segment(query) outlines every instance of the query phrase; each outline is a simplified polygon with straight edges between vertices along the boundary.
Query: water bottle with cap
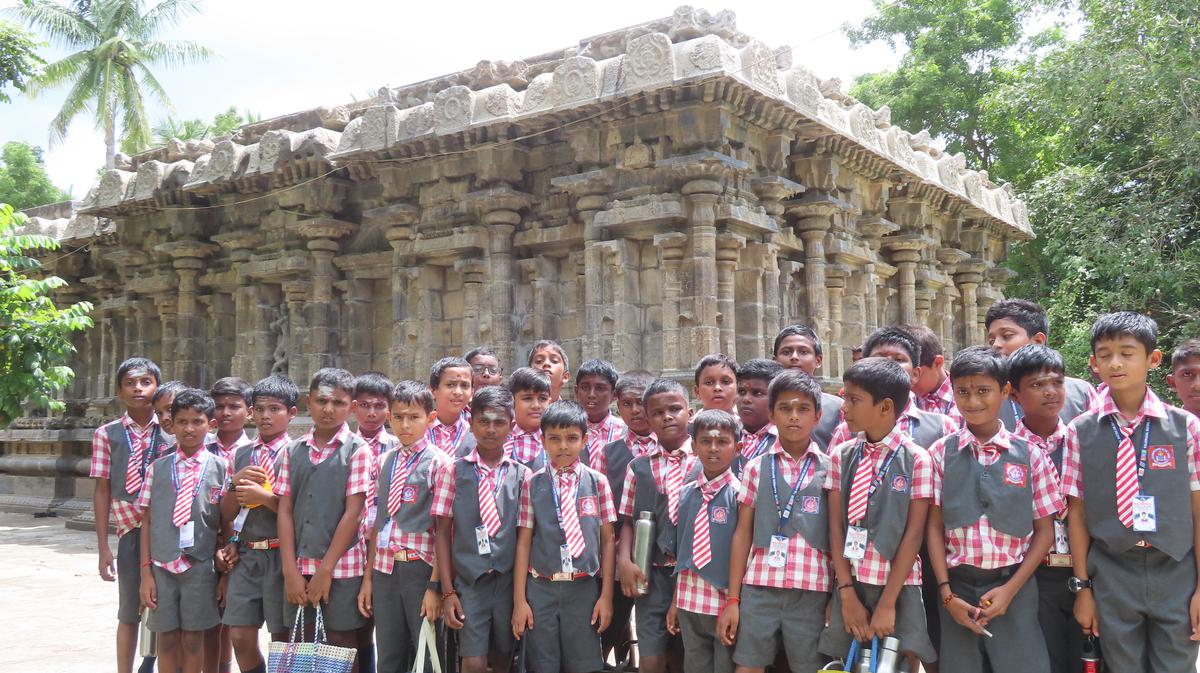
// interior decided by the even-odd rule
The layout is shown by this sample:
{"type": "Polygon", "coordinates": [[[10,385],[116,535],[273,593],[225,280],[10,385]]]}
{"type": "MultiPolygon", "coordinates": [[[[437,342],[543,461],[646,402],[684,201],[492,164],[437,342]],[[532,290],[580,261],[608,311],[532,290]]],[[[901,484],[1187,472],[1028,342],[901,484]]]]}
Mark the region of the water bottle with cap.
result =
{"type": "MultiPolygon", "coordinates": [[[[635,535],[633,555],[633,561],[641,572],[644,578],[648,578],[650,573],[655,524],[653,520],[653,513],[648,511],[641,511],[635,524],[635,535]]],[[[648,591],[648,585],[646,580],[639,580],[637,584],[637,591],[639,595],[646,595],[648,591]]]]}
{"type": "Polygon", "coordinates": [[[152,611],[148,608],[143,608],[141,615],[139,630],[139,655],[142,657],[157,657],[157,633],[151,630],[149,626],[149,620],[152,611]]]}
{"type": "Polygon", "coordinates": [[[1082,669],[1083,673],[1101,673],[1103,670],[1103,663],[1100,652],[1098,642],[1095,636],[1088,635],[1082,644],[1081,655],[1082,669]]]}
{"type": "Polygon", "coordinates": [[[879,654],[876,666],[876,673],[897,673],[898,669],[897,667],[900,660],[899,651],[899,646],[900,642],[897,638],[889,636],[884,638],[880,643],[879,654]]]}
{"type": "Polygon", "coordinates": [[[854,673],[875,673],[872,666],[872,650],[864,647],[859,654],[859,659],[857,665],[854,670],[854,673]]]}

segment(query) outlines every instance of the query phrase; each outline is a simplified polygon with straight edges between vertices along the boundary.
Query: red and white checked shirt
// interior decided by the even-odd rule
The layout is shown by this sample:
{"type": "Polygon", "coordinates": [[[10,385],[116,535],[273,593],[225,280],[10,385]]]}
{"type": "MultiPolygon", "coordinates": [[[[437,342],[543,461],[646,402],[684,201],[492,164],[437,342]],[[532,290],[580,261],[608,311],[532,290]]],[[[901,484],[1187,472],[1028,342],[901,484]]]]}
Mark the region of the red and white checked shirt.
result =
{"type": "MultiPolygon", "coordinates": [[[[789,538],[785,566],[781,568],[771,568],[767,562],[767,549],[752,546],[743,584],[783,589],[797,589],[824,592],[831,591],[831,574],[829,554],[811,547],[800,533],[789,538]]],[[[802,479],[801,488],[805,488],[811,481],[817,466],[816,459],[805,475],[799,473],[809,453],[824,455],[815,442],[810,442],[809,449],[798,459],[791,458],[777,441],[766,453],[749,461],[743,473],[738,501],[740,505],[751,507],[763,506],[778,512],[771,492],[764,493],[760,503],[758,489],[761,470],[770,468],[766,461],[777,461],[778,475],[784,483],[780,483],[780,501],[789,496],[797,479],[802,479]]],[[[827,470],[822,488],[827,491],[832,489],[832,474],[827,470]]]]}
{"type": "MultiPolygon", "coordinates": [[[[369,447],[363,446],[352,455],[345,495],[369,494],[372,488],[370,481],[372,459],[369,447]]],[[[365,540],[360,536],[358,540],[338,559],[330,576],[336,580],[362,576],[365,572],[366,558],[365,540]]],[[[346,442],[350,440],[352,434],[348,425],[343,424],[329,443],[322,447],[317,447],[311,430],[298,440],[308,447],[310,461],[316,466],[327,459],[346,442]]],[[[282,497],[291,495],[290,472],[290,461],[286,456],[280,465],[276,495],[282,497]]],[[[297,557],[297,565],[302,575],[313,575],[320,566],[321,559],[297,557]]]]}
{"type": "Polygon", "coordinates": [[[603,474],[607,474],[607,458],[604,448],[610,443],[620,438],[627,432],[627,428],[619,416],[610,413],[601,421],[597,423],[588,423],[587,443],[590,467],[603,474]]]}
{"type": "Polygon", "coordinates": [[[926,395],[917,398],[918,407],[924,411],[942,414],[951,418],[957,428],[963,426],[964,420],[958,409],[954,398],[952,384],[949,376],[945,376],[939,387],[926,395]]]}
{"type": "MultiPolygon", "coordinates": [[[[291,441],[290,436],[285,432],[274,438],[268,443],[263,442],[261,436],[257,438],[250,444],[237,449],[256,452],[266,450],[270,458],[270,463],[276,466],[275,471],[268,471],[272,484],[278,479],[278,471],[279,467],[276,462],[280,453],[291,441]]],[[[231,482],[236,472],[235,467],[235,459],[237,450],[227,462],[227,479],[231,482]]],[[[252,464],[257,465],[257,461],[253,459],[258,458],[257,453],[252,456],[252,464]]],[[[230,483],[226,485],[228,489],[236,488],[235,484],[230,483]]]]}
{"type": "Polygon", "coordinates": [[[442,450],[447,455],[454,457],[460,445],[470,431],[470,422],[467,416],[460,414],[452,425],[446,425],[440,419],[435,417],[427,432],[427,439],[442,450]]]}
{"type": "Polygon", "coordinates": [[[368,437],[360,431],[355,433],[365,441],[372,453],[372,465],[370,478],[371,488],[366,498],[364,522],[361,532],[363,536],[368,535],[374,524],[377,494],[375,488],[381,463],[380,458],[385,446],[396,447],[399,443],[399,439],[387,432],[386,426],[382,426],[373,436],[368,437]]]}
{"type": "MultiPolygon", "coordinates": [[[[206,468],[205,461],[215,459],[214,455],[205,456],[205,449],[201,448],[190,458],[177,449],[175,453],[176,459],[174,463],[177,484],[183,484],[188,470],[201,470],[206,468]]],[[[152,463],[148,469],[136,505],[143,512],[150,508],[154,467],[152,463]]],[[[193,566],[191,558],[185,554],[181,554],[175,561],[164,563],[152,559],[153,564],[173,574],[181,574],[193,566]]],[[[226,484],[224,483],[216,495],[218,499],[224,495],[226,484]]],[[[175,503],[173,499],[166,511],[173,513],[175,503]]],[[[197,480],[203,479],[203,474],[197,472],[197,480]]],[[[196,521],[194,525],[203,525],[203,521],[196,521]]]]}
{"type": "Polygon", "coordinates": [[[769,422],[756,432],[752,433],[744,429],[738,449],[740,455],[753,458],[765,452],[778,438],[778,430],[773,423],[769,422]]]}
{"type": "MultiPolygon", "coordinates": [[[[1025,556],[1032,534],[1019,538],[1002,533],[991,526],[986,515],[982,515],[978,520],[966,526],[945,531],[947,568],[965,565],[985,569],[995,569],[1021,563],[1025,556]]],[[[1038,447],[1030,447],[1029,453],[1034,520],[1054,515],[1063,508],[1057,473],[1050,458],[1038,447]]],[[[1002,452],[1012,450],[1011,433],[1002,427],[995,436],[986,441],[979,440],[965,427],[954,434],[958,439],[958,451],[970,450],[981,465],[988,466],[999,460],[1002,452]]],[[[934,505],[941,507],[944,484],[945,450],[949,437],[944,437],[931,446],[929,451],[934,469],[934,505]]]]}
{"type": "MultiPolygon", "coordinates": [[[[118,419],[97,428],[93,434],[92,453],[88,477],[108,479],[114,483],[112,490],[116,490],[115,485],[125,483],[125,475],[111,476],[111,450],[108,429],[115,424],[121,424],[132,442],[140,446],[142,451],[147,450],[155,428],[159,427],[157,416],[152,414],[150,422],[144,427],[138,426],[127,413],[118,419]]],[[[110,518],[119,537],[139,527],[143,516],[141,508],[134,502],[110,499],[110,518]]],[[[133,447],[129,447],[131,456],[133,447]]]]}
{"type": "MultiPolygon", "coordinates": [[[[660,445],[656,445],[649,455],[650,467],[655,480],[658,492],[665,493],[669,465],[668,452],[660,445]]],[[[622,492],[619,515],[630,518],[634,517],[634,495],[636,491],[636,474],[631,470],[627,470],[622,492]]],[[[692,451],[692,441],[689,437],[683,445],[669,454],[673,456],[682,455],[681,468],[684,476],[682,481],[687,484],[687,475],[697,460],[692,451]]]]}
{"type": "Polygon", "coordinates": [[[359,431],[355,433],[365,441],[372,451],[373,456],[377,461],[384,451],[383,446],[394,446],[398,445],[399,441],[395,436],[388,432],[386,426],[381,426],[379,430],[372,436],[368,436],[359,431]]]}
{"type": "MultiPolygon", "coordinates": [[[[373,567],[376,571],[391,574],[395,561],[395,552],[404,549],[415,552],[425,562],[433,565],[435,550],[435,529],[432,525],[428,530],[419,532],[405,531],[393,526],[389,545],[387,540],[378,539],[373,567]]],[[[430,468],[428,474],[428,484],[431,494],[436,498],[435,488],[439,473],[447,466],[453,464],[453,458],[423,438],[411,447],[399,447],[383,453],[378,464],[382,466],[392,452],[398,452],[397,461],[407,461],[416,453],[426,449],[433,449],[430,468]]],[[[377,482],[372,488],[373,493],[380,487],[377,482]]]]}
{"type": "MultiPolygon", "coordinates": [[[[583,475],[588,471],[595,472],[597,487],[597,510],[601,525],[616,522],[617,515],[615,510],[612,492],[603,474],[596,472],[577,460],[573,465],[562,470],[573,471],[576,475],[578,484],[583,475]]],[[[550,470],[552,486],[557,489],[558,485],[558,479],[557,472],[561,471],[549,465],[536,472],[526,472],[520,491],[520,506],[517,526],[521,528],[535,529],[537,523],[531,497],[531,481],[534,476],[550,470]]],[[[560,525],[557,521],[551,525],[560,525]]],[[[580,512],[581,519],[585,515],[580,512]]],[[[578,507],[578,498],[575,506],[578,507]]]]}
{"type": "Polygon", "coordinates": [[[527,432],[515,425],[504,446],[505,455],[525,464],[533,463],[543,452],[543,440],[540,428],[532,432],[527,432]]]}
{"type": "MultiPolygon", "coordinates": [[[[920,408],[914,395],[910,393],[909,404],[905,407],[897,421],[897,427],[910,438],[915,425],[919,425],[917,410],[920,408]]],[[[847,423],[843,420],[837,427],[830,441],[830,446],[837,446],[851,440],[854,434],[850,431],[847,423]]],[[[940,418],[942,436],[954,434],[960,426],[943,413],[940,418]]]]}
{"type": "Polygon", "coordinates": [[[231,464],[237,449],[243,446],[248,446],[254,443],[243,430],[240,435],[232,442],[228,444],[223,444],[215,433],[210,438],[206,443],[206,448],[216,448],[220,455],[226,462],[231,464]]]}
{"type": "MultiPolygon", "coordinates": [[[[697,572],[688,569],[680,571],[677,577],[677,586],[675,598],[678,609],[698,614],[718,616],[726,601],[728,591],[720,589],[706,580],[697,572]]],[[[711,482],[701,473],[695,483],[696,490],[707,489],[718,492],[726,486],[740,492],[740,484],[731,470],[727,470],[711,482]]],[[[680,521],[680,526],[689,525],[694,527],[695,521],[688,522],[680,521]]]]}
{"type": "MultiPolygon", "coordinates": [[[[871,447],[874,465],[873,474],[877,476],[889,452],[906,445],[914,459],[909,487],[909,499],[933,499],[933,469],[929,453],[914,443],[894,426],[891,432],[880,442],[878,447],[871,447]]],[[[861,560],[850,560],[854,576],[860,583],[882,586],[886,585],[891,571],[891,562],[876,550],[873,542],[868,541],[864,556],[861,560]]],[[[846,446],[856,446],[860,441],[865,442],[865,436],[861,432],[858,437],[838,447],[831,453],[831,490],[840,492],[842,484],[841,453],[846,446]]],[[[921,570],[920,561],[916,559],[904,582],[907,586],[921,584],[921,570]]],[[[843,505],[849,507],[849,494],[843,498],[843,505]]],[[[887,483],[882,483],[879,488],[887,488],[887,483]]]]}
{"type": "MultiPolygon", "coordinates": [[[[431,512],[434,517],[453,517],[453,503],[456,496],[455,481],[457,474],[457,461],[452,461],[439,470],[434,486],[431,512]]],[[[499,477],[499,470],[505,470],[505,479],[508,471],[515,470],[520,477],[520,483],[524,482],[530,472],[529,468],[506,455],[495,468],[499,477]]],[[[477,465],[482,465],[477,450],[473,450],[463,459],[477,465]]],[[[488,469],[485,464],[482,469],[486,472],[488,469]]]]}
{"type": "MultiPolygon", "coordinates": [[[[1079,439],[1076,425],[1082,422],[1093,421],[1098,418],[1104,422],[1106,417],[1114,415],[1120,427],[1126,420],[1111,397],[1111,391],[1104,387],[1098,395],[1092,408],[1072,421],[1065,431],[1065,442],[1062,465],[1062,492],[1065,497],[1083,498],[1079,439]]],[[[1190,491],[1200,491],[1200,419],[1190,413],[1187,418],[1187,450],[1190,458],[1188,462],[1190,491]]],[[[1133,421],[1134,428],[1139,427],[1145,417],[1166,419],[1168,406],[1147,386],[1146,394],[1137,416],[1133,421]]],[[[1140,441],[1140,431],[1135,438],[1140,441]]]]}

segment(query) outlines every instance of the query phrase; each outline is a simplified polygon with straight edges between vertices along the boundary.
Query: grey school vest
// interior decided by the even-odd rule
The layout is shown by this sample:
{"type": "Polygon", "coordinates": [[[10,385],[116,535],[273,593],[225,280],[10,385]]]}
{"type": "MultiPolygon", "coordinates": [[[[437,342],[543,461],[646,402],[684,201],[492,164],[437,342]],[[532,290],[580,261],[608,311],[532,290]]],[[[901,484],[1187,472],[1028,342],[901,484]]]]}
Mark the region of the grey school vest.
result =
{"type": "Polygon", "coordinates": [[[816,427],[811,434],[812,439],[816,440],[822,451],[829,449],[829,444],[838,426],[841,422],[841,412],[843,401],[841,397],[822,392],[821,403],[821,417],[816,427]]]}
{"type": "Polygon", "coordinates": [[[910,439],[917,445],[927,449],[944,436],[943,429],[947,418],[942,414],[925,411],[918,408],[914,408],[916,422],[910,426],[910,439]]]}
{"type": "Polygon", "coordinates": [[[461,440],[457,449],[454,454],[453,458],[462,458],[470,455],[477,445],[477,441],[470,429],[468,428],[461,440]]]}
{"type": "MultiPolygon", "coordinates": [[[[277,514],[264,505],[248,510],[239,538],[242,542],[253,542],[278,538],[277,521],[277,514]]],[[[245,445],[238,448],[234,455],[234,474],[245,468],[256,464],[254,460],[255,452],[255,445],[245,445]]],[[[287,454],[288,444],[280,448],[272,463],[271,480],[272,485],[278,484],[278,478],[280,462],[287,454]]],[[[267,450],[264,446],[263,451],[267,450]]]]}
{"type": "MultiPolygon", "coordinates": [[[[778,505],[774,498],[771,482],[772,466],[779,461],[774,454],[765,454],[762,458],[756,496],[753,535],[753,546],[764,549],[769,548],[772,536],[779,534],[789,538],[801,534],[808,545],[820,551],[829,551],[827,495],[822,486],[831,465],[828,455],[810,446],[809,454],[814,456],[812,478],[796,494],[790,517],[785,526],[780,531],[780,509],[786,506],[794,485],[786,482],[780,470],[777,474],[778,505]]],[[[800,462],[802,469],[806,461],[800,462]]],[[[806,476],[802,471],[800,478],[806,476]]]]}
{"type": "MultiPolygon", "coordinates": [[[[740,480],[744,472],[746,466],[755,456],[746,457],[741,454],[740,441],[735,455],[730,467],[736,477],[740,480]]],[[[757,455],[765,454],[777,440],[777,433],[769,433],[769,438],[766,442],[760,446],[756,443],[756,448],[759,452],[757,455]]]]}
{"type": "MultiPolygon", "coordinates": [[[[556,488],[556,477],[551,470],[541,470],[530,478],[530,497],[535,519],[535,526],[530,553],[531,568],[542,574],[552,574],[562,571],[560,549],[566,540],[558,518],[552,489],[556,488]]],[[[589,468],[583,467],[578,482],[576,504],[586,548],[581,556],[573,560],[574,571],[595,575],[600,569],[600,525],[598,493],[601,489],[599,483],[603,476],[589,468]],[[595,498],[596,515],[584,515],[583,498],[595,498]]]]}
{"type": "MultiPolygon", "coordinates": [[[[1086,382],[1080,379],[1065,376],[1064,387],[1065,402],[1059,416],[1064,424],[1068,424],[1073,420],[1087,411],[1091,397],[1092,387],[1086,382]]],[[[1005,428],[1011,432],[1015,429],[1017,420],[1024,416],[1020,406],[1011,397],[1001,405],[1000,419],[1005,428]]]]}
{"type": "MultiPolygon", "coordinates": [[[[652,562],[656,565],[662,565],[668,561],[668,556],[674,557],[676,553],[676,526],[671,523],[668,510],[668,501],[664,484],[661,489],[654,477],[650,462],[651,454],[632,459],[627,470],[635,476],[635,486],[633,508],[633,520],[637,519],[642,511],[654,512],[656,542],[652,562]]],[[[695,480],[701,471],[699,461],[693,461],[691,468],[686,471],[683,478],[684,485],[695,480]]]]}
{"type": "MultiPolygon", "coordinates": [[[[876,550],[887,559],[893,558],[907,525],[912,479],[913,456],[909,447],[901,444],[876,489],[868,501],[865,523],[859,523],[868,530],[868,540],[872,542],[876,550]]],[[[839,459],[842,466],[840,486],[844,502],[848,504],[855,474],[862,454],[861,448],[864,444],[860,441],[843,448],[839,459]]],[[[849,520],[844,517],[843,523],[849,525],[849,520]]]]}
{"type": "MultiPolygon", "coordinates": [[[[441,451],[440,447],[431,443],[427,443],[411,466],[403,487],[400,506],[393,518],[394,524],[399,530],[416,533],[429,531],[434,525],[431,512],[432,502],[432,490],[430,486],[430,471],[436,468],[435,451],[441,451]]],[[[381,530],[388,520],[388,496],[391,486],[394,464],[401,455],[400,449],[389,453],[382,463],[378,478],[375,524],[376,531],[381,530]]]]}
{"type": "MultiPolygon", "coordinates": [[[[126,487],[126,479],[131,451],[122,421],[118,420],[108,424],[106,431],[109,440],[110,454],[110,481],[111,495],[113,499],[131,503],[136,501],[138,492],[131,493],[126,487]]],[[[150,439],[150,451],[143,455],[143,463],[140,469],[144,479],[146,468],[171,447],[170,437],[164,434],[158,424],[154,424],[150,439]]]]}
{"type": "Polygon", "coordinates": [[[606,460],[606,469],[605,474],[614,497],[614,507],[619,509],[625,480],[629,464],[633,460],[633,455],[624,438],[608,443],[603,449],[606,460]]]}
{"type": "Polygon", "coordinates": [[[970,525],[986,515],[992,527],[1010,536],[1021,537],[1029,535],[1033,528],[1033,479],[1027,442],[1017,437],[1010,437],[1012,451],[1004,451],[996,462],[986,467],[980,464],[971,448],[960,449],[957,434],[945,443],[944,470],[942,508],[945,530],[951,530],[970,525]]]}
{"type": "Polygon", "coordinates": [[[505,574],[511,572],[514,564],[516,543],[516,526],[520,501],[520,488],[523,471],[515,461],[503,465],[503,477],[496,495],[496,502],[501,524],[499,532],[490,538],[491,555],[479,555],[477,546],[475,530],[482,522],[479,506],[479,481],[475,463],[459,458],[454,465],[455,480],[454,489],[455,496],[452,506],[454,527],[453,542],[453,561],[457,575],[470,584],[490,570],[505,574]]]}
{"type": "Polygon", "coordinates": [[[194,533],[194,546],[184,549],[179,548],[179,529],[172,521],[177,491],[172,474],[175,469],[175,453],[156,459],[154,468],[155,476],[151,488],[151,557],[162,564],[172,562],[184,554],[199,562],[211,561],[215,553],[217,538],[220,527],[220,496],[226,475],[226,463],[222,458],[209,454],[203,465],[198,490],[193,499],[191,517],[194,533]]]}
{"type": "Polygon", "coordinates": [[[675,567],[675,575],[685,569],[696,572],[707,581],[721,589],[728,588],[730,555],[733,535],[737,525],[738,506],[737,497],[738,485],[736,480],[731,480],[709,502],[709,527],[712,557],[708,564],[702,569],[697,569],[693,558],[694,524],[697,514],[704,501],[697,482],[692,482],[684,487],[680,496],[678,542],[679,555],[675,567]]]}
{"type": "MultiPolygon", "coordinates": [[[[345,511],[346,487],[350,473],[352,455],[366,444],[356,435],[350,434],[348,440],[317,466],[311,463],[308,443],[301,439],[291,443],[288,448],[289,473],[297,555],[306,558],[319,559],[323,558],[345,511]]],[[[351,544],[357,541],[357,531],[351,544]]]]}
{"type": "Polygon", "coordinates": [[[1074,424],[1079,435],[1082,497],[1086,502],[1086,520],[1090,535],[1114,553],[1125,552],[1141,539],[1160,549],[1176,561],[1182,560],[1193,545],[1193,525],[1188,467],[1190,459],[1187,448],[1187,412],[1168,406],[1166,419],[1148,419],[1134,431],[1133,440],[1135,450],[1140,456],[1145,422],[1152,422],[1146,468],[1141,484],[1143,494],[1154,496],[1158,531],[1150,533],[1136,532],[1124,527],[1117,518],[1115,480],[1117,443],[1109,418],[1091,414],[1082,417],[1074,424]]]}

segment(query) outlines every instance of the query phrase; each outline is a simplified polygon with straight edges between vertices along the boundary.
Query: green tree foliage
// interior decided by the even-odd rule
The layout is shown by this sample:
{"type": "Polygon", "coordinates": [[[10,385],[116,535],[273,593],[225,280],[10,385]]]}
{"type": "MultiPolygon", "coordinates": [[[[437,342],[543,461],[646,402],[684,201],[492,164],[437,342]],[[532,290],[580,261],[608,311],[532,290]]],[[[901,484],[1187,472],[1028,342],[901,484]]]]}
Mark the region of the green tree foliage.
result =
{"type": "Polygon", "coordinates": [[[46,66],[36,81],[34,90],[69,85],[68,97],[50,125],[52,142],[64,138],[72,119],[86,111],[93,113],[97,126],[105,135],[107,168],[114,167],[118,136],[129,147],[145,147],[151,140],[151,128],[147,117],[145,99],[147,92],[165,107],[170,108],[169,97],[152,72],[151,66],[177,66],[200,61],[212,55],[208,49],[192,41],[160,41],[155,36],[198,10],[198,3],[193,0],[164,0],[147,10],[141,0],[99,0],[67,6],[48,0],[37,0],[15,12],[27,25],[44,33],[54,44],[73,53],[46,66]]]}
{"type": "Polygon", "coordinates": [[[83,302],[59,309],[51,297],[53,291],[67,284],[56,276],[34,277],[42,265],[29,253],[58,250],[58,244],[53,238],[19,232],[25,218],[7,204],[0,203],[0,427],[6,426],[15,418],[25,414],[26,407],[59,411],[64,407],[56,397],[73,380],[74,372],[64,364],[75,351],[70,339],[72,333],[92,326],[90,303],[83,302]]]}
{"type": "Polygon", "coordinates": [[[10,142],[5,144],[0,152],[0,203],[8,203],[15,209],[23,209],[69,199],[70,195],[52,184],[45,170],[41,149],[23,142],[10,142]]]}
{"type": "Polygon", "coordinates": [[[30,79],[34,77],[44,62],[36,53],[37,45],[32,36],[16,26],[0,20],[0,103],[7,103],[11,101],[10,95],[6,91],[10,86],[18,91],[25,91],[30,79]]]}
{"type": "Polygon", "coordinates": [[[243,126],[261,121],[261,115],[257,115],[247,110],[239,112],[236,107],[232,106],[216,115],[211,123],[206,123],[200,119],[181,119],[174,117],[169,117],[160,122],[153,130],[155,145],[163,145],[174,139],[186,141],[191,140],[199,140],[231,135],[243,126]]]}

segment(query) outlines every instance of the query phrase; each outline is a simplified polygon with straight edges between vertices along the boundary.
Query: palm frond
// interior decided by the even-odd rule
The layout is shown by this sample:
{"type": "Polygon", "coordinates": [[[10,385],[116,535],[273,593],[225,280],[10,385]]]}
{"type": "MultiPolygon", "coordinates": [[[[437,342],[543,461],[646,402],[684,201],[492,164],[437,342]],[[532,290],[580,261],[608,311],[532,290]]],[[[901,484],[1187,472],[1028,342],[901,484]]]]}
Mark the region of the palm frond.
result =
{"type": "Polygon", "coordinates": [[[40,0],[30,5],[25,5],[10,11],[30,28],[43,32],[53,45],[69,50],[94,46],[100,39],[98,28],[88,17],[67,7],[48,0],[40,0]]]}
{"type": "Polygon", "coordinates": [[[146,64],[157,63],[172,67],[198,63],[214,56],[216,52],[193,41],[155,41],[140,45],[141,61],[146,64]]]}
{"type": "Polygon", "coordinates": [[[55,87],[74,79],[89,67],[94,57],[92,50],[86,50],[77,52],[45,66],[37,78],[32,82],[28,93],[35,96],[43,90],[55,87]]]}
{"type": "Polygon", "coordinates": [[[124,140],[143,149],[151,143],[151,131],[140,86],[132,69],[123,69],[120,74],[119,101],[122,114],[122,135],[124,140]]]}
{"type": "Polygon", "coordinates": [[[144,14],[141,19],[148,37],[156,35],[161,29],[176,26],[183,18],[200,13],[200,3],[193,0],[164,0],[144,14]]]}
{"type": "Polygon", "coordinates": [[[170,112],[174,109],[166,90],[157,79],[143,63],[137,62],[135,66],[140,74],[141,82],[150,92],[158,103],[170,112]]]}
{"type": "Polygon", "coordinates": [[[80,113],[91,109],[92,101],[98,99],[99,63],[94,62],[89,64],[84,74],[77,79],[66,97],[62,106],[50,123],[50,143],[52,147],[65,138],[66,134],[72,120],[80,113]]]}

